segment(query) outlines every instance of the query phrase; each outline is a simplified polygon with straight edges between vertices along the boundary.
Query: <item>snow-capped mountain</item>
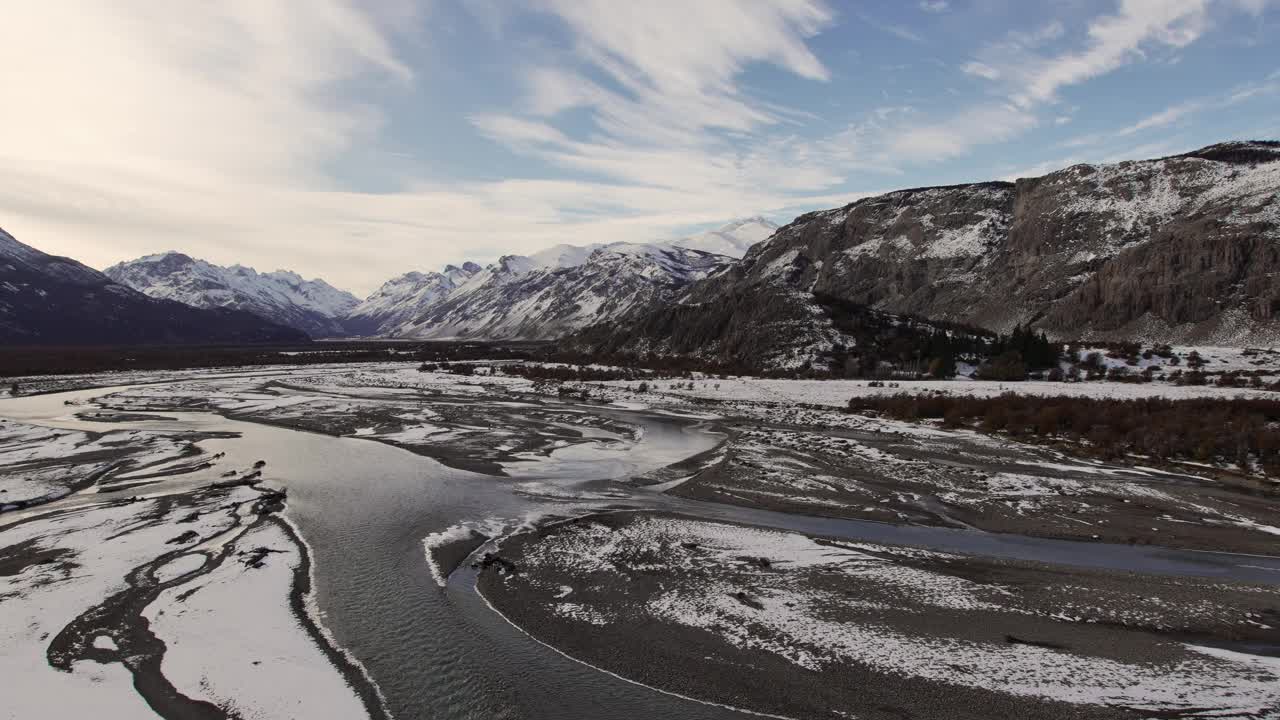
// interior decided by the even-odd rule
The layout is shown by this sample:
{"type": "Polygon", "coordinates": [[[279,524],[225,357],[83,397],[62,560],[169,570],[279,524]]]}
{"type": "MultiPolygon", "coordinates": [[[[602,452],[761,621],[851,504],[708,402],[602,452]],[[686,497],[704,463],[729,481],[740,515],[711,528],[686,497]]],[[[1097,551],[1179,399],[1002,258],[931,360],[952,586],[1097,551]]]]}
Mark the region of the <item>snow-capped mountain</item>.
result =
{"type": "Polygon", "coordinates": [[[656,305],[628,321],[625,333],[601,326],[582,339],[588,347],[695,354],[759,366],[789,364],[846,341],[830,319],[832,302],[852,303],[884,312],[971,324],[1002,332],[1026,322],[1061,339],[1128,339],[1209,344],[1275,344],[1280,335],[1280,142],[1231,142],[1172,157],[1098,165],[1076,165],[1038,178],[897,191],[796,218],[726,271],[691,287],[679,307],[656,305]]]}
{"type": "Polygon", "coordinates": [[[348,334],[409,338],[550,339],[597,322],[607,322],[649,301],[670,301],[680,289],[723,268],[752,245],[770,236],[778,227],[760,216],[736,221],[718,229],[667,243],[598,243],[583,245],[560,244],[529,255],[506,255],[483,269],[474,263],[446,267],[442,272],[410,273],[390,281],[349,313],[343,322],[348,334]]]}
{"type": "Polygon", "coordinates": [[[760,216],[756,216],[735,221],[716,229],[674,241],[673,245],[734,258],[742,258],[752,246],[767,239],[779,229],[778,225],[760,216]]]}
{"type": "Polygon", "coordinates": [[[0,343],[12,345],[96,345],[119,344],[289,342],[307,341],[305,334],[242,311],[230,309],[200,309],[166,299],[155,299],[118,283],[107,276],[70,259],[48,255],[22,243],[0,229],[0,343]]]}
{"type": "Polygon", "coordinates": [[[362,336],[385,335],[421,316],[469,279],[482,271],[481,266],[467,261],[460,267],[449,265],[441,272],[411,272],[388,281],[366,299],[350,310],[342,320],[343,326],[348,334],[362,336]]]}
{"type": "Polygon", "coordinates": [[[732,259],[670,244],[615,244],[592,247],[585,257],[568,245],[532,256],[506,256],[485,269],[474,272],[439,301],[428,305],[406,322],[379,328],[379,334],[401,338],[552,339],[598,322],[607,322],[651,303],[671,302],[683,288],[724,268],[732,259]]]}
{"type": "Polygon", "coordinates": [[[305,280],[295,273],[287,271],[260,273],[251,268],[238,265],[222,267],[175,251],[143,257],[110,267],[104,272],[108,277],[155,298],[172,300],[200,308],[234,308],[250,312],[274,322],[298,329],[315,338],[343,335],[343,328],[339,320],[359,304],[359,300],[351,294],[333,287],[322,280],[305,280]]]}

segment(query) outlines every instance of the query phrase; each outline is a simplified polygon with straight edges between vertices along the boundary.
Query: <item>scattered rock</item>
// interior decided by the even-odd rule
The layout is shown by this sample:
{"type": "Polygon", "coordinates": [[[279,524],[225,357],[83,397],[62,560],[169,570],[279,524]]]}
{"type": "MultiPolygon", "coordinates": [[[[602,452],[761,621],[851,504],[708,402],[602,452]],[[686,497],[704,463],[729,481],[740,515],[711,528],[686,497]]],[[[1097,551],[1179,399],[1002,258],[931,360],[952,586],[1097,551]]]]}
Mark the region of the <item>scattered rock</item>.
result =
{"type": "Polygon", "coordinates": [[[263,493],[262,497],[255,502],[253,508],[255,513],[261,515],[281,512],[284,510],[287,493],[284,489],[277,491],[267,491],[263,493]]]}
{"type": "Polygon", "coordinates": [[[759,610],[763,609],[763,605],[743,591],[738,591],[731,596],[742,604],[748,607],[759,610]]]}
{"type": "Polygon", "coordinates": [[[267,555],[274,553],[284,553],[287,551],[273,549],[265,547],[257,547],[250,550],[242,551],[237,554],[241,561],[245,566],[253,569],[257,569],[263,567],[267,555]]]}
{"type": "Polygon", "coordinates": [[[193,530],[189,530],[165,542],[168,544],[186,544],[198,540],[199,536],[198,533],[193,530]]]}
{"type": "Polygon", "coordinates": [[[473,568],[484,570],[495,566],[500,574],[514,574],[518,572],[517,566],[511,561],[495,553],[487,552],[480,559],[472,564],[473,568]]]}
{"type": "Polygon", "coordinates": [[[1007,643],[1014,644],[1061,650],[1068,649],[1064,645],[1047,641],[1040,641],[1021,638],[1010,634],[1006,634],[1005,639],[1007,643]]]}

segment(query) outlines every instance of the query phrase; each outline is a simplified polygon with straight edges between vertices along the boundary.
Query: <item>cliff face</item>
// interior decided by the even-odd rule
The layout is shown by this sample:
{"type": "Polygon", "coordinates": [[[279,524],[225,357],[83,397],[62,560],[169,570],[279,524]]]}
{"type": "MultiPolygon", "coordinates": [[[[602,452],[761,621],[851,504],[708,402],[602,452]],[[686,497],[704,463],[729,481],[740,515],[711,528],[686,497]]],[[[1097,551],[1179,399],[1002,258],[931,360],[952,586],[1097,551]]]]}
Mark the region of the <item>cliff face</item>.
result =
{"type": "Polygon", "coordinates": [[[583,336],[585,342],[611,348],[710,354],[720,359],[771,366],[836,338],[815,296],[827,296],[885,312],[970,324],[1003,332],[1025,322],[1063,339],[1135,338],[1153,341],[1270,344],[1280,337],[1280,266],[1280,143],[1251,142],[1216,145],[1182,156],[1109,165],[1077,165],[1039,178],[898,191],[799,217],[753,249],[729,271],[691,287],[683,303],[718,307],[712,314],[725,319],[715,334],[693,312],[654,307],[637,323],[645,332],[626,342],[595,329],[583,336]],[[749,344],[750,327],[774,327],[780,323],[792,329],[749,344]],[[680,341],[694,325],[704,342],[700,349],[680,341]]]}

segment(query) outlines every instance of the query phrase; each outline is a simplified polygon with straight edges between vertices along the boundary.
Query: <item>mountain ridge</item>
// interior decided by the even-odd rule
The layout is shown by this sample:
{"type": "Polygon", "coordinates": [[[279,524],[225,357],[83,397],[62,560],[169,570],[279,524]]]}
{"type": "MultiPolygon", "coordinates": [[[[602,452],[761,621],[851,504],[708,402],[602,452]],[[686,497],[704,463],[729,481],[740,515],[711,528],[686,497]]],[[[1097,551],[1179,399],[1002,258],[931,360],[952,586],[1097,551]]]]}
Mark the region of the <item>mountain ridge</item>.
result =
{"type": "Polygon", "coordinates": [[[306,280],[292,271],[282,270],[260,273],[253,268],[238,264],[224,267],[175,251],[168,251],[113,265],[104,271],[105,275],[151,297],[178,301],[193,307],[208,309],[223,307],[247,311],[265,319],[300,330],[315,338],[339,336],[345,333],[340,319],[360,302],[349,293],[337,289],[320,279],[306,280]]]}
{"type": "Polygon", "coordinates": [[[722,318],[715,329],[701,328],[692,311],[650,306],[627,322],[648,331],[627,338],[601,327],[584,333],[573,341],[583,349],[704,355],[719,361],[768,367],[793,364],[800,355],[816,362],[825,347],[842,342],[815,298],[820,295],[887,313],[976,326],[1001,332],[1027,324],[1060,339],[1136,339],[1165,342],[1273,343],[1280,335],[1280,143],[1238,140],[1164,158],[1099,165],[1079,164],[1033,178],[898,190],[799,216],[722,273],[690,287],[680,301],[722,318]],[[746,343],[740,335],[748,329],[774,328],[767,343],[746,343]]]}
{"type": "Polygon", "coordinates": [[[50,255],[20,242],[0,228],[0,341],[7,345],[214,344],[227,343],[306,342],[307,335],[246,312],[230,309],[199,309],[171,300],[150,298],[72,259],[50,255]]]}
{"type": "Polygon", "coordinates": [[[733,261],[731,257],[684,246],[685,242],[706,244],[706,236],[733,252],[776,230],[776,225],[758,216],[740,219],[699,235],[665,242],[645,243],[624,242],[556,245],[526,256],[506,254],[484,268],[474,263],[465,264],[463,273],[409,273],[387,282],[349,314],[343,325],[351,335],[425,339],[551,339],[587,326],[593,318],[586,310],[593,307],[600,313],[595,320],[609,320],[638,305],[641,299],[673,300],[678,289],[733,261]],[[619,277],[610,289],[609,276],[619,277]],[[587,280],[596,272],[604,277],[587,280]]]}

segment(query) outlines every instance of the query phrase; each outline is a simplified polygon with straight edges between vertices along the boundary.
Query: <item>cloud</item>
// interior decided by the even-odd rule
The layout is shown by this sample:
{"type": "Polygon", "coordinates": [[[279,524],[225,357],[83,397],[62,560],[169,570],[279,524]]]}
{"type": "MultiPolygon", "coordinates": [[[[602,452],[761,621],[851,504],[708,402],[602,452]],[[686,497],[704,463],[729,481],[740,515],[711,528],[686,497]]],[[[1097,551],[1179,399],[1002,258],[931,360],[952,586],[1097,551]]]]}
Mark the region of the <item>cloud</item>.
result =
{"type": "Polygon", "coordinates": [[[1143,48],[1152,43],[1181,48],[1193,42],[1208,28],[1207,0],[1121,0],[1115,13],[1094,18],[1087,25],[1083,47],[1050,50],[1067,38],[1067,26],[1059,20],[1051,20],[1030,31],[1009,31],[1001,40],[986,45],[976,58],[960,66],[963,72],[1002,85],[1002,96],[964,106],[947,117],[903,121],[870,145],[887,148],[875,157],[882,163],[929,163],[961,157],[976,147],[1008,141],[1046,122],[1063,126],[1072,116],[1060,113],[1041,122],[1039,106],[1056,101],[1059,89],[1093,79],[1143,56],[1143,48]]]}
{"type": "Polygon", "coordinates": [[[1002,76],[999,70],[983,63],[975,61],[971,61],[962,66],[962,71],[968,74],[977,76],[989,80],[997,80],[1002,76]]]}
{"type": "Polygon", "coordinates": [[[1187,117],[1207,110],[1221,109],[1262,97],[1280,93],[1280,73],[1272,73],[1265,80],[1237,85],[1225,94],[1189,100],[1168,107],[1119,130],[1116,134],[1122,136],[1129,136],[1148,130],[1172,125],[1187,117]]]}
{"type": "MultiPolygon", "coordinates": [[[[892,143],[898,153],[906,157],[956,157],[971,147],[1010,139],[1041,124],[1037,116],[1044,105],[1057,102],[1059,91],[1111,72],[1128,63],[1143,59],[1149,47],[1184,48],[1197,40],[1211,26],[1210,0],[1120,0],[1116,12],[1089,20],[1082,46],[1049,51],[1066,38],[1066,26],[1056,19],[1031,32],[1015,31],[988,45],[960,68],[966,73],[1002,84],[1004,97],[958,110],[952,117],[921,127],[908,128],[892,143]]],[[[1162,126],[1207,107],[1203,102],[1187,102],[1172,107],[1120,131],[1123,136],[1162,126]]],[[[1105,137],[1096,134],[1081,136],[1060,145],[1073,148],[1099,144],[1105,137]]],[[[1059,113],[1051,121],[1060,126],[1070,122],[1072,115],[1059,113]]]]}
{"type": "MultiPolygon", "coordinates": [[[[1082,40],[1054,21],[985,46],[963,69],[992,83],[976,99],[940,113],[923,97],[821,118],[811,114],[828,106],[787,107],[774,79],[780,76],[814,95],[855,99],[864,89],[861,78],[840,78],[835,60],[815,53],[813,39],[836,25],[835,11],[822,0],[654,0],[637,4],[602,0],[466,0],[464,7],[508,48],[517,95],[492,95],[455,110],[451,98],[432,96],[434,63],[450,59],[432,46],[445,24],[427,0],[315,0],[300,4],[231,0],[214,3],[150,0],[114,4],[47,0],[17,5],[6,14],[0,65],[7,110],[0,154],[0,223],[25,242],[99,266],[172,247],[225,264],[240,262],[266,270],[286,266],[363,293],[396,273],[572,242],[655,239],[747,214],[778,214],[847,202],[845,187],[882,183],[882,176],[959,157],[1074,113],[1046,112],[1062,89],[1152,52],[1190,42],[1210,25],[1206,11],[1188,0],[1148,5],[1129,1],[1088,25],[1082,40]],[[433,145],[458,141],[513,153],[506,179],[472,179],[436,174],[430,155],[433,145]],[[392,137],[419,118],[387,115],[422,101],[456,113],[470,123],[460,137],[428,138],[407,159],[392,137]],[[356,192],[345,166],[376,167],[378,192],[356,192]],[[762,68],[770,82],[747,85],[762,68]]],[[[910,29],[866,23],[912,42],[922,39],[910,29]]],[[[1218,100],[1253,97],[1261,87],[1240,86],[1218,100]]],[[[1174,108],[1142,121],[1153,127],[1174,122],[1174,108]]]]}
{"type": "Polygon", "coordinates": [[[1077,84],[1108,73],[1134,59],[1142,57],[1142,47],[1152,44],[1181,48],[1193,43],[1208,27],[1208,0],[1122,0],[1117,13],[1097,18],[1088,25],[1088,43],[1083,49],[1044,58],[1019,58],[1018,65],[1025,69],[1013,75],[1023,84],[1014,97],[1015,102],[1023,106],[1055,99],[1056,94],[1061,88],[1077,84]]]}
{"type": "Polygon", "coordinates": [[[941,121],[901,127],[890,140],[888,156],[914,162],[937,161],[961,156],[974,147],[1008,140],[1036,126],[1038,122],[1034,114],[1010,104],[995,105],[975,105],[941,121]]]}
{"type": "Polygon", "coordinates": [[[880,31],[914,43],[926,43],[925,38],[908,28],[901,25],[883,22],[865,13],[859,13],[858,18],[867,25],[880,31]]]}
{"type": "MultiPolygon", "coordinates": [[[[756,136],[763,128],[788,126],[803,113],[751,98],[736,82],[751,63],[772,64],[806,81],[824,82],[831,74],[805,44],[834,17],[818,0],[674,3],[552,2],[549,11],[568,27],[580,64],[536,69],[525,78],[528,91],[519,112],[475,112],[469,118],[479,134],[573,171],[576,179],[549,179],[554,173],[489,182],[434,178],[427,167],[406,167],[392,187],[378,192],[352,192],[334,168],[353,155],[368,164],[394,154],[381,149],[386,99],[411,96],[425,68],[407,61],[398,46],[432,42],[417,30],[432,27],[430,9],[405,1],[316,0],[300,5],[237,0],[215,3],[152,1],[89,4],[50,0],[6,12],[6,43],[0,47],[0,73],[6,93],[5,140],[0,149],[0,223],[24,242],[98,266],[173,247],[225,264],[239,262],[267,269],[287,266],[363,293],[396,273],[469,258],[483,261],[567,241],[655,239],[738,215],[779,212],[822,196],[840,176],[811,158],[812,147],[792,138],[756,136]],[[562,112],[587,109],[596,123],[591,138],[576,137],[557,126],[562,112]],[[747,133],[753,141],[729,145],[727,132],[747,133]]],[[[490,13],[489,29],[512,33],[520,27],[490,13]]],[[[508,14],[511,4],[471,3],[508,14]]]]}
{"type": "Polygon", "coordinates": [[[949,8],[949,3],[945,0],[922,0],[919,4],[920,10],[931,13],[941,13],[946,12],[949,8]]]}
{"type": "Polygon", "coordinates": [[[1172,124],[1185,116],[1201,111],[1207,106],[1204,102],[1196,101],[1189,101],[1172,106],[1141,120],[1118,131],[1116,135],[1129,136],[1147,130],[1172,124]]]}

